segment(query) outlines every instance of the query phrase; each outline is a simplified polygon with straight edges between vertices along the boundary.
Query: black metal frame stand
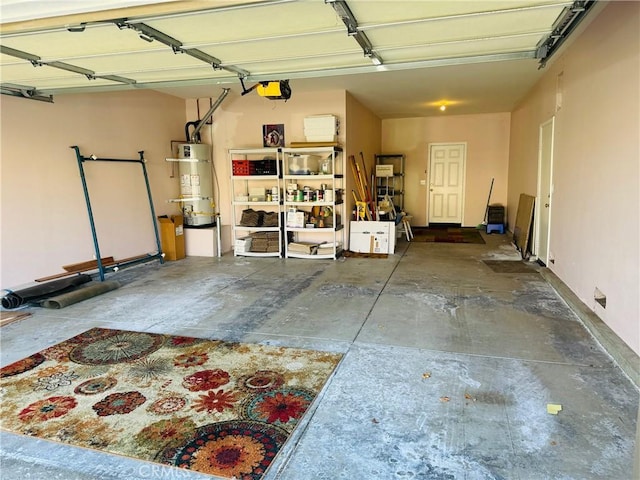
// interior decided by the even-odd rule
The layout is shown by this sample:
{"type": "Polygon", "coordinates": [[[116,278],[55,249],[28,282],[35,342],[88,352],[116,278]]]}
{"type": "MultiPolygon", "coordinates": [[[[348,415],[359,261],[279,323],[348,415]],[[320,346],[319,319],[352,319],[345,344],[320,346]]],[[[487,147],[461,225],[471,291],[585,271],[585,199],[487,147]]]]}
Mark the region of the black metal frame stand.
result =
{"type": "Polygon", "coordinates": [[[101,282],[105,279],[104,273],[109,270],[116,271],[121,268],[155,260],[159,260],[161,264],[164,263],[159,233],[156,221],[156,216],[153,204],[143,151],[138,151],[140,159],[120,159],[98,158],[94,155],[86,157],[81,154],[78,146],[72,146],[71,148],[75,150],[86,203],[93,240],[99,273],[101,282]],[[145,255],[138,258],[107,266],[102,264],[100,251],[90,199],[84,171],[83,163],[90,161],[101,161],[121,163],[137,163],[141,165],[147,192],[155,235],[157,248],[158,253],[145,255]]]}

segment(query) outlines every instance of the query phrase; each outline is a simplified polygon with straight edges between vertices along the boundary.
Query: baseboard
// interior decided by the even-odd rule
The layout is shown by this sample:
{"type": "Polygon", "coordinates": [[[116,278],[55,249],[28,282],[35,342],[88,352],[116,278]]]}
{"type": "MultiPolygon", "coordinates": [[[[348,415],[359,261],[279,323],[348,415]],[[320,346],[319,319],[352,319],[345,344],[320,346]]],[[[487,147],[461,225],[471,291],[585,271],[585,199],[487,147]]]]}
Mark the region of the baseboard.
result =
{"type": "Polygon", "coordinates": [[[640,357],[625,343],[590,309],[571,291],[567,285],[548,268],[541,268],[540,273],[543,277],[558,293],[580,319],[591,334],[596,339],[636,386],[640,390],[640,357]]]}

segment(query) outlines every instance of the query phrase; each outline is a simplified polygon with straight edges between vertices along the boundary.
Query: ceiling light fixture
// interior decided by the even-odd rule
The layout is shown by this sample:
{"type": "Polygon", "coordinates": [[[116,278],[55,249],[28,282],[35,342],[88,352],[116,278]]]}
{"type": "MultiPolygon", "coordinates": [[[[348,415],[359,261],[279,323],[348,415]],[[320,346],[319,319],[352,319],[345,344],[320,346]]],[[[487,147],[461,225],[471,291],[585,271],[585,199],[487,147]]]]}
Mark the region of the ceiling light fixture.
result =
{"type": "Polygon", "coordinates": [[[446,104],[445,106],[444,104],[440,106],[439,109],[439,110],[444,112],[446,109],[446,104]]]}

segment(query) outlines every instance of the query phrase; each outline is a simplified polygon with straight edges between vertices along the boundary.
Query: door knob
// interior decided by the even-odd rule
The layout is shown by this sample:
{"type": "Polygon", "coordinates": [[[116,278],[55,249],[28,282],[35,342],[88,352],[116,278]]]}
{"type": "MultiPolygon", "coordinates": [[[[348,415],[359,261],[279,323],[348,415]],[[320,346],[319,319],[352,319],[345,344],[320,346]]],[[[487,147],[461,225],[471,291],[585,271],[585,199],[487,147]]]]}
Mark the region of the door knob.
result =
{"type": "Polygon", "coordinates": [[[549,207],[549,203],[545,203],[544,207],[545,206],[547,209],[549,207]]]}

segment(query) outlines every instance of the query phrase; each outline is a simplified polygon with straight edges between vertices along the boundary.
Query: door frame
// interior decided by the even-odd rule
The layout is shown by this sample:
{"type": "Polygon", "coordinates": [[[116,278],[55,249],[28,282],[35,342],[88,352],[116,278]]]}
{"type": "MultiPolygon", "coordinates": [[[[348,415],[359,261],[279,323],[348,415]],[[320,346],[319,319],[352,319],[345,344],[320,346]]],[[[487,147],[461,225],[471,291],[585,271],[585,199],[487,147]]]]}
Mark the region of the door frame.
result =
{"type": "Polygon", "coordinates": [[[460,206],[461,210],[461,226],[464,226],[464,220],[465,210],[464,206],[466,189],[466,164],[468,143],[465,141],[459,141],[457,142],[434,142],[428,143],[428,155],[427,159],[428,161],[426,173],[427,188],[426,195],[426,218],[425,218],[427,227],[430,223],[429,221],[430,217],[430,184],[432,169],[432,146],[458,145],[463,145],[463,151],[462,170],[461,174],[462,178],[461,183],[460,206]]]}
{"type": "Polygon", "coordinates": [[[537,191],[536,193],[537,203],[535,210],[534,233],[534,256],[548,266],[550,258],[551,219],[552,217],[553,195],[553,177],[554,155],[555,133],[555,116],[551,116],[550,118],[539,125],[538,154],[537,191]],[[543,209],[542,188],[543,182],[548,182],[550,196],[547,217],[548,215],[546,238],[547,249],[545,258],[539,257],[542,231],[541,226],[543,209]],[[550,151],[548,169],[549,174],[548,178],[542,178],[543,162],[545,159],[543,155],[543,129],[550,124],[551,130],[549,150],[550,151]]]}

